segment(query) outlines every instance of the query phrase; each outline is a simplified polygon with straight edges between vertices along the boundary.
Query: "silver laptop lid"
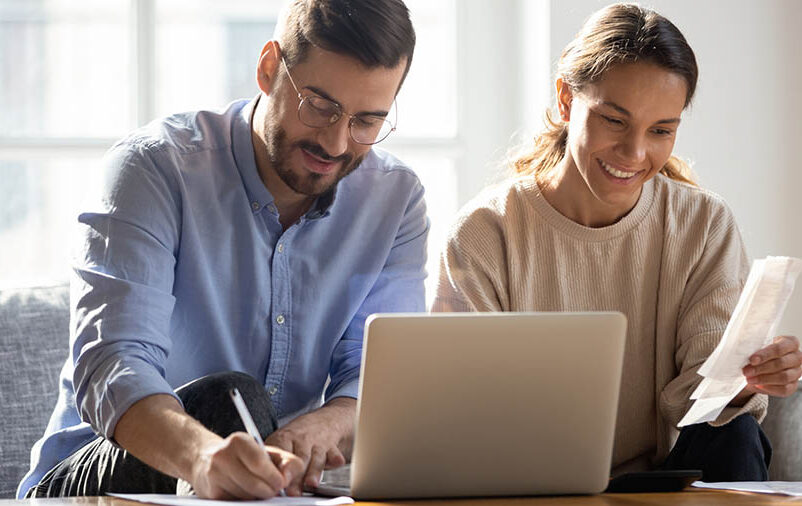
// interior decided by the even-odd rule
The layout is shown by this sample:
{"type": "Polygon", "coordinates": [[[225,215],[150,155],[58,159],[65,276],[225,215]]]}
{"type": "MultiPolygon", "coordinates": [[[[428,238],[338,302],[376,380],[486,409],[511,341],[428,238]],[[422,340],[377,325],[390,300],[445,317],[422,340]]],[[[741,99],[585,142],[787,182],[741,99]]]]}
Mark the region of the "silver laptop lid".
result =
{"type": "Polygon", "coordinates": [[[352,496],[359,498],[395,498],[598,493],[606,487],[609,476],[627,319],[617,312],[588,313],[489,313],[373,315],[366,324],[351,480],[352,496]]]}

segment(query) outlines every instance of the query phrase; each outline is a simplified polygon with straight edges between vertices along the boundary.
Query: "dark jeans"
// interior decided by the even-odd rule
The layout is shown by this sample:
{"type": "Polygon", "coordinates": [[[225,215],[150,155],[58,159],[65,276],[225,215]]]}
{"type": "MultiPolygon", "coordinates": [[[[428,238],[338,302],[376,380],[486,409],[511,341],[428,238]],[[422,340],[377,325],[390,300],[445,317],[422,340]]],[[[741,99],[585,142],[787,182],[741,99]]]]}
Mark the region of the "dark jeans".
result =
{"type": "MultiPolygon", "coordinates": [[[[97,438],[75,452],[48,472],[39,483],[28,491],[26,497],[98,496],[109,492],[122,493],[154,493],[175,494],[178,486],[183,491],[189,491],[188,484],[159,472],[103,438],[97,438]]],[[[275,410],[263,385],[244,373],[228,372],[206,376],[191,382],[177,389],[176,393],[183,403],[187,413],[213,432],[225,438],[233,432],[245,430],[229,395],[230,390],[236,387],[240,392],[261,434],[263,439],[277,429],[277,418],[275,410]]]]}
{"type": "Polygon", "coordinates": [[[754,417],[748,414],[743,414],[722,427],[713,427],[706,423],[687,426],[683,428],[675,445],[664,464],[663,469],[700,469],[703,474],[702,480],[709,482],[736,481],[764,481],[768,479],[768,467],[770,463],[772,452],[771,444],[754,417]]]}

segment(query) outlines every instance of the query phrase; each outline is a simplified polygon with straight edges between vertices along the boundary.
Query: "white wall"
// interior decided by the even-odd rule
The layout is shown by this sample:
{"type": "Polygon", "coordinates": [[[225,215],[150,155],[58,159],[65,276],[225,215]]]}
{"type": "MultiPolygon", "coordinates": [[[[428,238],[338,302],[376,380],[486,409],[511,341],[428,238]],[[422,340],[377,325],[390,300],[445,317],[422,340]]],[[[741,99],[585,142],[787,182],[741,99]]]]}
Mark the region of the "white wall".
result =
{"type": "Polygon", "coordinates": [[[459,82],[458,97],[458,119],[460,140],[463,150],[457,158],[458,186],[458,199],[461,206],[489,183],[497,179],[500,172],[500,161],[504,159],[514,133],[520,128],[519,115],[525,85],[520,64],[523,45],[517,25],[519,17],[519,0],[457,0],[458,13],[460,17],[458,39],[459,82]]]}
{"type": "MultiPolygon", "coordinates": [[[[700,78],[694,103],[684,116],[675,153],[691,161],[702,185],[720,194],[729,202],[739,223],[750,256],[783,255],[802,257],[802,173],[798,153],[802,140],[802,55],[802,36],[797,25],[802,16],[802,2],[795,0],[654,0],[643,4],[653,8],[673,21],[684,34],[695,51],[700,70],[700,78]]],[[[549,16],[548,37],[539,36],[541,43],[547,41],[551,72],[565,44],[571,40],[586,18],[594,11],[611,2],[600,0],[544,0],[549,6],[540,14],[549,16]]],[[[802,336],[802,283],[801,279],[788,309],[780,330],[802,336]]],[[[528,80],[535,79],[542,83],[542,74],[529,72],[528,80]]]]}
{"type": "MultiPolygon", "coordinates": [[[[702,183],[725,197],[732,207],[740,225],[750,255],[757,258],[767,255],[786,255],[802,257],[801,217],[802,207],[799,191],[802,181],[796,149],[802,142],[802,98],[799,93],[802,80],[801,35],[796,25],[802,17],[802,2],[795,0],[749,1],[745,0],[705,1],[673,0],[654,4],[680,27],[696,51],[700,69],[699,93],[683,130],[677,150],[695,160],[695,167],[702,183]]],[[[802,336],[802,279],[788,310],[781,330],[802,336]]]]}

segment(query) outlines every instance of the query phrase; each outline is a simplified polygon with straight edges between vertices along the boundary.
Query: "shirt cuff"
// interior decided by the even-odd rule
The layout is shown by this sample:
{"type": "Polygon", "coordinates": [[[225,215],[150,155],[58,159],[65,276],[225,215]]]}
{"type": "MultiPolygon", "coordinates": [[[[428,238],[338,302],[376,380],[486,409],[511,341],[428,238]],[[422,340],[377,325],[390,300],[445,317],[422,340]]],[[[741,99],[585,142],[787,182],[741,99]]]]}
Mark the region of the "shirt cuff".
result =
{"type": "Polygon", "coordinates": [[[97,382],[90,386],[91,392],[87,392],[83,405],[82,418],[90,423],[96,433],[118,446],[113,436],[118,422],[133,404],[149,396],[161,394],[169,395],[175,398],[183,408],[183,404],[167,381],[157,373],[151,374],[142,370],[140,364],[133,364],[128,361],[115,361],[106,374],[101,375],[107,381],[97,382]]]}
{"type": "Polygon", "coordinates": [[[347,381],[339,385],[337,389],[329,392],[326,397],[326,402],[338,397],[347,397],[356,399],[358,396],[359,378],[353,380],[347,381]]]}

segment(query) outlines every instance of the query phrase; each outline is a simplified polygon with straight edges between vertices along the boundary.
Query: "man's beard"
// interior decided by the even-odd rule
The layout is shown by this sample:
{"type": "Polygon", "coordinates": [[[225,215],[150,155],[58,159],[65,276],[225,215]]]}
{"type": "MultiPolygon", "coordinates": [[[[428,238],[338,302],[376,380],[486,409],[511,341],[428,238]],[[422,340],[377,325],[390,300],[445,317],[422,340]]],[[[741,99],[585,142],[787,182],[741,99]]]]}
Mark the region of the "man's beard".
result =
{"type": "Polygon", "coordinates": [[[313,197],[324,194],[337,185],[339,181],[352,172],[361,162],[364,157],[355,158],[349,154],[344,154],[337,157],[332,157],[318,144],[302,140],[287,146],[286,132],[277,124],[269,120],[265,124],[266,138],[266,146],[268,158],[275,171],[283,182],[296,193],[313,197]],[[334,180],[329,182],[323,180],[331,175],[318,174],[310,171],[305,171],[301,174],[293,172],[289,165],[290,153],[297,148],[302,149],[326,161],[341,163],[341,167],[335,175],[334,180]]]}

